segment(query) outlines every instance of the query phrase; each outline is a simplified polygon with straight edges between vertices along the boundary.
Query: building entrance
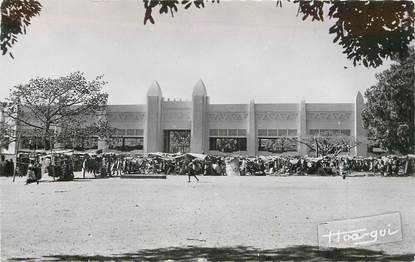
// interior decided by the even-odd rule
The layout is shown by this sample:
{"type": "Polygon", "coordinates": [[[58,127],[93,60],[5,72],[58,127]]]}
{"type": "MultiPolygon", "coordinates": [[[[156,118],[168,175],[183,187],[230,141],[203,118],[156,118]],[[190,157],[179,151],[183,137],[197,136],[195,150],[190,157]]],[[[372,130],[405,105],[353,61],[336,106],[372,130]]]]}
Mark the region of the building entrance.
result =
{"type": "Polygon", "coordinates": [[[186,153],[190,152],[191,132],[190,130],[164,130],[164,152],[169,153],[186,153]]]}

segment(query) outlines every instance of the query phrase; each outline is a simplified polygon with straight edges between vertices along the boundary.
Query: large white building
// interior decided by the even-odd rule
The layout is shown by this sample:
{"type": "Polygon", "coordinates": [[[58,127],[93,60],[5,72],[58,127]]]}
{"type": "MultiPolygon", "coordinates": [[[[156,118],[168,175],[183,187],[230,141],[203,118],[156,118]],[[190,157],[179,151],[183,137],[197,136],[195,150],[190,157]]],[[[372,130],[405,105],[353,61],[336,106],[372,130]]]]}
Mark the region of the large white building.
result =
{"type": "MultiPolygon", "coordinates": [[[[351,140],[366,137],[366,131],[362,126],[362,120],[361,113],[364,103],[362,95],[358,93],[355,100],[350,103],[307,103],[303,101],[296,103],[256,103],[252,100],[247,104],[210,104],[204,83],[200,80],[195,85],[189,101],[177,101],[163,98],[162,91],[157,82],[152,83],[147,93],[147,103],[143,105],[108,105],[105,115],[111,126],[117,128],[117,133],[110,145],[102,141],[92,140],[89,147],[101,149],[116,149],[126,151],[132,150],[143,153],[154,152],[176,152],[181,151],[188,152],[217,154],[235,152],[239,154],[254,155],[288,152],[303,154],[309,154],[308,149],[305,145],[293,142],[291,138],[303,139],[311,135],[334,136],[349,136],[351,140]]],[[[352,149],[352,155],[367,155],[367,145],[363,143],[352,149]]],[[[16,149],[15,145],[11,144],[5,153],[14,153],[16,149]]],[[[27,148],[27,142],[22,142],[20,148],[27,148]]]]}

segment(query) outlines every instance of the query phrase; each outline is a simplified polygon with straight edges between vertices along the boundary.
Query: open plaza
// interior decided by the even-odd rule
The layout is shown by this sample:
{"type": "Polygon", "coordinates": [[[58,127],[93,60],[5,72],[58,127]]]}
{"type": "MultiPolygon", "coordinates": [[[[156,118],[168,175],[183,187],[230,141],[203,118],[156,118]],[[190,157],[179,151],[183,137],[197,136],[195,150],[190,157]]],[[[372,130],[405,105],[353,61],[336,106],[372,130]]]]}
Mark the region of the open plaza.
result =
{"type": "Polygon", "coordinates": [[[351,177],[344,180],[338,177],[299,176],[285,177],[199,176],[200,182],[187,183],[187,176],[169,176],[165,179],[122,179],[115,177],[95,180],[91,174],[84,180],[80,172],[76,172],[74,182],[55,182],[47,176],[39,185],[33,184],[24,187],[25,179],[17,177],[14,184],[10,178],[1,178],[1,255],[3,259],[24,258],[43,260],[122,260],[129,259],[146,260],[191,259],[224,260],[245,260],[274,259],[279,260],[382,260],[412,261],[415,242],[415,197],[414,193],[415,181],[413,177],[351,177]],[[401,212],[403,240],[393,243],[371,246],[364,249],[341,249],[325,251],[318,248],[317,226],[321,222],[395,212],[401,212]]]}

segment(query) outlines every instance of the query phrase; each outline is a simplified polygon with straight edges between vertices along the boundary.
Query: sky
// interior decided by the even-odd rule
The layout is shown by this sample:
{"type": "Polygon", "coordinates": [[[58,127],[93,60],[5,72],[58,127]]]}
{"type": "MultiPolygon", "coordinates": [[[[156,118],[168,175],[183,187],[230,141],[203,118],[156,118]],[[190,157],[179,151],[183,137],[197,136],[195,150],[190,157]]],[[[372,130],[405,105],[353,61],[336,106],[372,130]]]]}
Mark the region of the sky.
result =
{"type": "Polygon", "coordinates": [[[173,18],[170,14],[160,15],[154,11],[155,24],[143,24],[144,9],[141,0],[44,0],[40,16],[34,18],[25,36],[20,36],[19,41],[12,49],[15,59],[4,56],[0,57],[0,100],[4,99],[14,85],[26,83],[29,79],[37,77],[59,77],[74,71],[83,71],[89,80],[102,73],[108,83],[104,89],[109,95],[109,104],[145,104],[146,93],[152,82],[158,81],[165,98],[190,99],[193,87],[200,78],[204,82],[211,103],[248,103],[252,98],[258,103],[291,103],[300,101],[326,103],[352,103],[358,91],[362,92],[376,83],[375,74],[387,68],[388,62],[376,69],[369,69],[362,66],[354,67],[342,52],[342,48],[333,42],[334,36],[329,34],[328,30],[333,21],[318,22],[304,21],[297,14],[297,6],[284,1],[282,8],[276,7],[274,1],[251,2],[241,1],[222,1],[218,4],[207,3],[204,9],[191,8],[185,11],[181,6],[173,18]]]}

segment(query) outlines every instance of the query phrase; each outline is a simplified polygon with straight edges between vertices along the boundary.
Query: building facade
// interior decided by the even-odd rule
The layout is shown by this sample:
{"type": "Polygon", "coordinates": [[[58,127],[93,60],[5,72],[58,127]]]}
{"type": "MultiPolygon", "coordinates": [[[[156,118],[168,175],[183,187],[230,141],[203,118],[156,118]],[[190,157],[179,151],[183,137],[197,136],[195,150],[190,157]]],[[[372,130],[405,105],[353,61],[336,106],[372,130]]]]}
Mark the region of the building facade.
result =
{"type": "MultiPolygon", "coordinates": [[[[157,82],[153,83],[150,87],[147,94],[147,103],[143,105],[120,106],[112,105],[107,107],[106,117],[113,127],[117,128],[117,134],[120,138],[119,145],[136,147],[139,151],[141,142],[143,153],[156,152],[186,152],[219,154],[223,153],[236,152],[240,154],[253,155],[288,152],[303,154],[309,154],[307,146],[285,138],[295,137],[303,139],[311,135],[333,135],[340,134],[356,140],[366,136],[366,132],[362,126],[361,112],[364,106],[363,98],[360,91],[352,103],[343,103],[321,104],[301,102],[297,103],[263,104],[252,101],[248,104],[211,104],[204,84],[200,79],[193,88],[191,101],[178,101],[163,98],[162,91],[157,82]]],[[[367,155],[367,146],[363,143],[352,149],[354,155],[367,155]]],[[[102,142],[98,147],[104,149],[109,147],[102,142]]]]}
{"type": "MultiPolygon", "coordinates": [[[[173,100],[163,98],[162,91],[158,83],[154,82],[150,87],[147,93],[147,103],[143,105],[108,105],[105,114],[105,119],[116,129],[116,135],[112,138],[111,143],[96,140],[91,142],[97,149],[110,150],[134,151],[139,153],[162,152],[186,152],[220,154],[235,153],[245,155],[259,155],[276,154],[286,152],[305,155],[310,154],[310,150],[305,144],[297,143],[293,137],[300,140],[312,135],[329,136],[345,136],[350,137],[351,141],[366,137],[366,131],[362,126],[361,112],[364,106],[363,97],[359,91],[354,102],[348,103],[307,103],[303,101],[296,103],[282,103],[274,104],[256,103],[252,100],[247,104],[210,104],[205,85],[200,79],[193,88],[191,101],[173,100]]],[[[352,149],[350,154],[363,156],[367,155],[367,145],[362,143],[352,149]]],[[[11,150],[15,148],[14,144],[10,146],[11,150]]]]}

